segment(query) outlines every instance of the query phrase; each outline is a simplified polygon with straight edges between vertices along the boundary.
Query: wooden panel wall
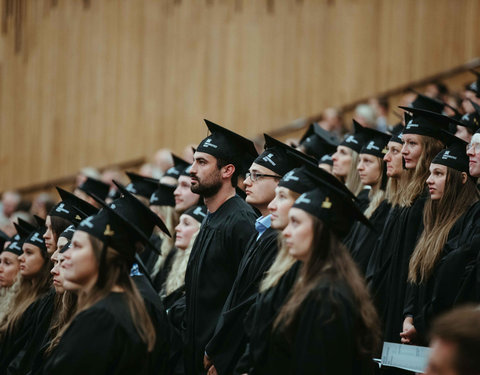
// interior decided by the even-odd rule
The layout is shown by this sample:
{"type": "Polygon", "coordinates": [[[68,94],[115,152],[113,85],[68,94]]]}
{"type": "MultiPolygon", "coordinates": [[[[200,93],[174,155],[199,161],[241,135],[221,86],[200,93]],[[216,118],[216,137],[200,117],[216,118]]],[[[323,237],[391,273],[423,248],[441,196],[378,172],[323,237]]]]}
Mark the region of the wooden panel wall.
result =
{"type": "Polygon", "coordinates": [[[250,136],[281,126],[297,118],[320,112],[325,107],[349,102],[461,64],[480,54],[479,0],[132,0],[0,0],[0,190],[28,185],[71,174],[84,165],[101,166],[149,155],[158,147],[169,147],[178,152],[188,143],[196,143],[206,134],[202,119],[207,118],[250,136]]]}

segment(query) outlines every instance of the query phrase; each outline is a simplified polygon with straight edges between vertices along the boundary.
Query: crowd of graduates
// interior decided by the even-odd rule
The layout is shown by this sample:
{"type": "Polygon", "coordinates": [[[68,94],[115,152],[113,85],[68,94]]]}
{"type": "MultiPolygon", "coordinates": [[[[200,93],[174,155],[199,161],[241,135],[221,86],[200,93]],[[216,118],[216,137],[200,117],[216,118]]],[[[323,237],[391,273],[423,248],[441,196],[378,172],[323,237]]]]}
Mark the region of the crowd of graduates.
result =
{"type": "Polygon", "coordinates": [[[441,364],[433,353],[427,372],[440,375],[442,366],[449,366],[457,374],[480,374],[480,362],[475,353],[480,347],[480,310],[472,306],[480,302],[480,207],[477,180],[480,174],[480,73],[477,80],[465,88],[463,103],[458,107],[416,92],[396,126],[365,124],[353,119],[353,131],[340,139],[334,130],[314,122],[295,146],[264,134],[265,146],[260,155],[252,141],[206,119],[209,135],[193,148],[191,161],[173,155],[173,166],[157,176],[127,172],[128,181],[118,174],[111,184],[83,175],[73,193],[57,187],[60,200],[32,220],[20,216],[11,221],[15,230],[0,232],[0,374],[343,374],[404,373],[392,367],[378,368],[373,359],[381,356],[382,341],[427,347],[431,338],[459,341],[450,362],[441,364]]]}

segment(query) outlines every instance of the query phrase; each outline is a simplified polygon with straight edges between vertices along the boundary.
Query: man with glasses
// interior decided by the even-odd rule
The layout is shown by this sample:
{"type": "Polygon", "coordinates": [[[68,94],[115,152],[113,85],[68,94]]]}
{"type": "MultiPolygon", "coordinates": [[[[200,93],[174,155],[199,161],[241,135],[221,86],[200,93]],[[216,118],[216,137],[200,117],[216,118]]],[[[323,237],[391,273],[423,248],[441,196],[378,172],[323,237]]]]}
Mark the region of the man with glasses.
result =
{"type": "Polygon", "coordinates": [[[256,232],[250,239],[239,267],[236,279],[224,306],[212,338],[206,347],[204,362],[206,368],[210,368],[209,374],[214,374],[216,370],[220,374],[232,374],[238,361],[245,350],[247,340],[243,326],[243,322],[250,307],[254,302],[262,278],[273,262],[278,250],[278,231],[271,227],[271,217],[269,213],[268,206],[275,196],[275,190],[281,178],[291,170],[301,165],[306,156],[299,157],[299,152],[265,134],[265,151],[255,159],[246,175],[245,181],[246,201],[261,213],[255,224],[256,232]]]}

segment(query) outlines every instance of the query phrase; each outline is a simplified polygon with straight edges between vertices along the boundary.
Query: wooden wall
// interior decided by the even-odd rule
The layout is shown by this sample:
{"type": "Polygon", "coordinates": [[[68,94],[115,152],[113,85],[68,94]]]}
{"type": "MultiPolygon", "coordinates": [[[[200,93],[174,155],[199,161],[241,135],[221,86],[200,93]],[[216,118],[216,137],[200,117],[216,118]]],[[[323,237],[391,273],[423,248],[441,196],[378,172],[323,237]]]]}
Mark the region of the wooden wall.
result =
{"type": "Polygon", "coordinates": [[[178,152],[188,143],[197,143],[206,133],[202,119],[207,118],[250,136],[279,127],[295,119],[317,113],[327,106],[338,105],[381,92],[466,62],[480,54],[480,2],[475,0],[84,0],[0,0],[0,190],[28,185],[71,174],[84,165],[102,166],[149,155],[160,147],[168,147],[178,152]]]}

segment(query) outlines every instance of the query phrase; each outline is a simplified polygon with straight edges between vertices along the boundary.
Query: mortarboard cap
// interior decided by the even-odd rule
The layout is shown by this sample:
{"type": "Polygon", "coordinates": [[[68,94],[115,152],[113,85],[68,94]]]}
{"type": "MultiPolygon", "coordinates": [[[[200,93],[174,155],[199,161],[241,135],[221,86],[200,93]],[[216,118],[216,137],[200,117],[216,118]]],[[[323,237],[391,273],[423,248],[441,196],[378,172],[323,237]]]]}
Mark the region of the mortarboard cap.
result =
{"type": "Polygon", "coordinates": [[[110,190],[110,186],[107,184],[99,180],[90,177],[86,177],[88,178],[77,188],[88,194],[88,193],[92,193],[103,200],[105,200],[108,196],[110,190]]]}
{"type": "Polygon", "coordinates": [[[36,246],[41,249],[42,252],[47,253],[47,247],[43,238],[43,236],[46,232],[46,228],[44,227],[39,227],[29,234],[29,236],[24,240],[24,244],[30,244],[36,246]]]}
{"type": "Polygon", "coordinates": [[[22,246],[23,248],[24,239],[19,238],[17,239],[12,239],[10,243],[3,251],[7,251],[12,253],[18,256],[22,255],[23,251],[22,246]]]}
{"type": "Polygon", "coordinates": [[[339,145],[347,147],[358,153],[359,153],[367,139],[366,135],[363,131],[364,127],[355,120],[353,120],[354,133],[346,136],[344,140],[339,145]]]}
{"type": "Polygon", "coordinates": [[[480,106],[476,103],[473,101],[469,99],[469,100],[472,105],[474,109],[474,112],[463,115],[460,120],[464,125],[462,125],[476,132],[479,132],[480,128],[480,106]]]}
{"type": "Polygon", "coordinates": [[[466,149],[467,143],[461,139],[445,131],[444,137],[447,147],[439,152],[431,162],[433,164],[440,164],[454,169],[458,171],[463,172],[469,173],[469,158],[466,153],[466,149]]]}
{"type": "Polygon", "coordinates": [[[150,198],[150,206],[154,205],[157,206],[166,206],[175,207],[175,198],[173,193],[176,188],[175,186],[167,185],[163,184],[159,184],[156,190],[152,194],[150,198]]]}
{"type": "Polygon", "coordinates": [[[392,136],[389,134],[378,131],[374,129],[364,128],[363,131],[367,136],[368,140],[361,149],[360,153],[372,155],[382,159],[388,151],[386,147],[392,136]]]}
{"type": "Polygon", "coordinates": [[[49,216],[55,216],[63,218],[72,223],[78,224],[81,221],[87,217],[99,211],[98,209],[91,205],[87,202],[71,193],[57,187],[57,191],[62,199],[62,201],[55,205],[49,212],[49,216]]]}
{"type": "Polygon", "coordinates": [[[193,206],[186,210],[183,214],[184,215],[188,215],[194,218],[194,219],[200,223],[202,223],[205,217],[206,219],[207,215],[207,210],[206,206],[193,206]]]}
{"type": "Polygon", "coordinates": [[[17,234],[23,239],[27,238],[30,234],[31,233],[36,230],[37,227],[20,218],[18,218],[18,223],[14,223],[14,225],[17,231],[17,234]]]}
{"type": "Polygon", "coordinates": [[[157,188],[159,184],[159,180],[153,178],[147,177],[142,176],[132,172],[126,172],[127,176],[130,178],[131,182],[126,186],[126,190],[133,194],[141,196],[149,200],[153,193],[157,188]]]}
{"type": "MultiPolygon", "coordinates": [[[[445,103],[433,98],[431,98],[419,93],[412,89],[411,91],[417,94],[417,96],[415,100],[409,105],[409,108],[422,109],[427,110],[438,113],[442,113],[443,110],[445,106],[445,103]]],[[[407,111],[408,109],[403,108],[407,111]]]]}
{"type": "Polygon", "coordinates": [[[74,233],[76,229],[74,225],[71,225],[67,227],[59,236],[60,237],[66,238],[69,241],[71,241],[74,233]]]}
{"type": "Polygon", "coordinates": [[[474,92],[477,95],[475,96],[480,98],[480,73],[472,69],[472,70],[469,71],[471,72],[477,76],[477,80],[465,86],[465,90],[474,92]]]}
{"type": "Polygon", "coordinates": [[[293,152],[288,152],[295,149],[273,138],[266,134],[264,134],[265,142],[265,151],[258,156],[253,162],[271,170],[275,173],[281,176],[285,175],[289,171],[303,164],[303,160],[295,156],[293,152]]]}
{"type": "Polygon", "coordinates": [[[180,175],[182,175],[186,168],[187,169],[190,165],[190,163],[172,153],[171,153],[173,161],[174,161],[174,166],[170,168],[166,171],[165,176],[172,177],[176,179],[178,179],[180,175]]]}
{"type": "Polygon", "coordinates": [[[306,167],[302,166],[294,169],[285,174],[280,180],[278,184],[279,187],[284,187],[290,190],[299,194],[309,191],[314,189],[316,185],[312,180],[309,175],[306,171],[306,167]]]}
{"type": "Polygon", "coordinates": [[[6,233],[1,230],[0,231],[0,254],[2,251],[5,243],[12,240],[6,233]]]}
{"type": "Polygon", "coordinates": [[[320,125],[316,123],[311,123],[307,131],[300,140],[300,145],[305,149],[305,153],[313,157],[318,160],[325,154],[330,154],[335,152],[337,147],[340,143],[336,136],[329,132],[323,129],[320,125]]]}
{"type": "Polygon", "coordinates": [[[251,164],[258,154],[252,141],[232,131],[205,119],[205,122],[211,134],[203,140],[200,143],[197,148],[197,152],[203,152],[211,155],[217,158],[225,160],[240,168],[241,166],[242,159],[247,159],[251,164]]]}
{"type": "Polygon", "coordinates": [[[322,156],[319,161],[319,164],[326,164],[332,166],[333,166],[333,159],[331,154],[326,154],[322,156]]]}

